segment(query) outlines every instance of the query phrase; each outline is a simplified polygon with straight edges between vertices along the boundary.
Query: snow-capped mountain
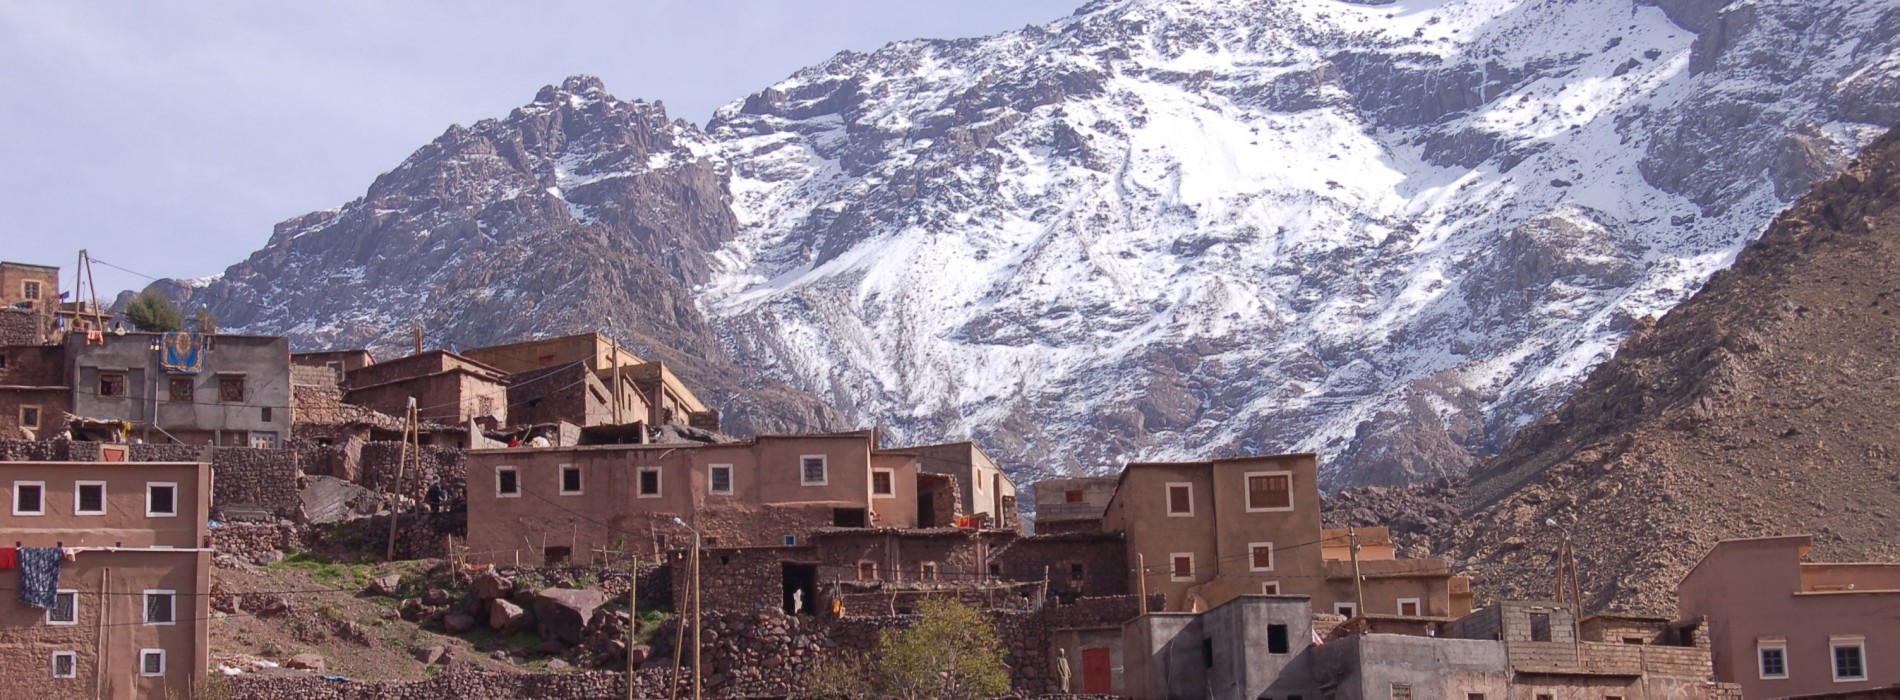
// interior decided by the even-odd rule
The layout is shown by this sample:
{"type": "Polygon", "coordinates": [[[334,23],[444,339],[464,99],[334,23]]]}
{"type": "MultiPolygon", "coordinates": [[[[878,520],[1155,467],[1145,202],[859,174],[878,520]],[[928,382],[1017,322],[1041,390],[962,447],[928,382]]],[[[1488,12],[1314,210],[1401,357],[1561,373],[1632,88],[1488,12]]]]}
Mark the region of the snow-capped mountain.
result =
{"type": "Polygon", "coordinates": [[[1355,3],[1332,0],[1125,0],[1096,2],[1057,22],[983,39],[903,42],[870,54],[842,54],[720,111],[708,129],[730,178],[741,234],[723,247],[699,298],[731,351],[846,410],[920,439],[971,433],[1034,473],[1111,468],[1126,460],[1199,457],[1255,450],[1314,450],[1327,456],[1329,486],[1413,480],[1462,470],[1561,398],[1582,372],[1606,357],[1636,318],[1663,312],[1692,292],[1807,185],[1837,169],[1900,114],[1900,2],[1446,0],[1355,3]]]}
{"type": "Polygon", "coordinates": [[[1116,467],[1125,460],[1215,456],[1245,451],[1314,450],[1326,456],[1328,486],[1409,481],[1463,470],[1554,404],[1643,317],[1670,309],[1721,267],[1782,208],[1900,118],[1900,0],[1818,2],[1802,0],[1100,0],[1058,21],[982,39],[901,42],[869,54],[845,53],[722,109],[705,129],[668,119],[657,105],[613,99],[592,79],[572,78],[506,118],[453,129],[377,181],[362,200],[281,223],[268,246],[198,291],[232,327],[293,334],[301,345],[404,344],[410,318],[459,345],[592,328],[611,315],[654,354],[700,364],[700,381],[731,382],[715,399],[749,397],[759,416],[796,393],[752,371],[818,396],[849,418],[826,414],[807,398],[788,398],[789,417],[756,424],[797,428],[882,424],[901,442],[974,436],[1025,479],[1116,467]]]}

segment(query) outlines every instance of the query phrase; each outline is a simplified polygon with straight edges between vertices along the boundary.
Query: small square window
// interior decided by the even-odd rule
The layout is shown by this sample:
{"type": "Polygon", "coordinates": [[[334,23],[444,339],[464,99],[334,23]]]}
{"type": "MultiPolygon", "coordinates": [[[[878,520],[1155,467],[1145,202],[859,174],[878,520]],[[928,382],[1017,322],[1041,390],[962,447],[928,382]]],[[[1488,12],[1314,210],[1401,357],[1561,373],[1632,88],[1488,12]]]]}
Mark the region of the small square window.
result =
{"type": "Polygon", "coordinates": [[[709,491],[714,494],[727,495],[733,494],[732,465],[711,465],[709,469],[709,491]]]}
{"type": "Polygon", "coordinates": [[[924,581],[933,582],[938,580],[938,564],[934,562],[923,562],[921,565],[921,571],[920,580],[924,581]]]}
{"type": "Polygon", "coordinates": [[[828,484],[828,477],[827,458],[822,455],[807,455],[801,457],[801,484],[808,486],[828,484]]]}
{"type": "Polygon", "coordinates": [[[1079,580],[1086,578],[1086,572],[1084,564],[1079,562],[1071,562],[1069,565],[1069,577],[1073,580],[1079,580]]]}
{"type": "Polygon", "coordinates": [[[1290,654],[1290,641],[1289,626],[1285,624],[1269,624],[1267,630],[1268,653],[1273,654],[1290,654]]]}
{"type": "Polygon", "coordinates": [[[53,678],[60,679],[69,679],[77,677],[76,666],[76,652],[70,651],[54,651],[51,656],[51,673],[53,678]]]}
{"type": "Polygon", "coordinates": [[[75,485],[75,515],[104,515],[106,511],[105,502],[105,490],[106,486],[104,481],[77,481],[75,485]]]}
{"type": "Polygon", "coordinates": [[[990,563],[988,566],[988,572],[991,577],[1000,577],[1002,573],[1002,566],[998,563],[990,563]]]}
{"type": "Polygon", "coordinates": [[[39,300],[41,297],[41,282],[33,280],[27,280],[22,282],[22,297],[26,300],[39,300]]]}
{"type": "Polygon", "coordinates": [[[1280,583],[1276,581],[1271,582],[1266,582],[1262,584],[1262,594],[1267,595],[1281,595],[1280,583]]]}
{"type": "Polygon", "coordinates": [[[192,377],[179,377],[175,376],[168,378],[168,400],[175,402],[192,402],[194,398],[194,382],[192,377]]]}
{"type": "Polygon", "coordinates": [[[169,517],[177,515],[176,483],[148,483],[147,506],[147,517],[169,517]]]}
{"type": "Polygon", "coordinates": [[[1274,567],[1274,551],[1272,543],[1253,543],[1249,545],[1250,561],[1250,570],[1255,571],[1272,571],[1274,567]]]}
{"type": "Polygon", "coordinates": [[[126,375],[122,372],[100,372],[98,376],[98,397],[126,397],[126,375]]]}
{"type": "Polygon", "coordinates": [[[219,389],[220,401],[224,402],[239,403],[244,401],[245,395],[245,376],[230,376],[219,376],[219,389]]]}
{"type": "Polygon", "coordinates": [[[1166,485],[1167,491],[1167,514],[1171,517],[1190,517],[1193,513],[1192,485],[1188,483],[1170,483],[1166,485]]]}
{"type": "Polygon", "coordinates": [[[786,546],[796,546],[798,542],[796,534],[788,534],[783,536],[783,544],[786,546]]]}
{"type": "Polygon", "coordinates": [[[1357,617],[1357,609],[1354,603],[1341,602],[1333,604],[1335,613],[1343,616],[1349,619],[1357,617]]]}
{"type": "Polygon", "coordinates": [[[1397,600],[1397,611],[1400,616],[1416,617],[1421,616],[1421,600],[1417,598],[1402,598],[1397,600]]]}
{"type": "Polygon", "coordinates": [[[1079,503],[1084,502],[1084,490],[1075,489],[1065,491],[1064,498],[1064,503],[1079,503]]]}
{"type": "Polygon", "coordinates": [[[1170,555],[1170,575],[1172,581],[1187,581],[1194,579],[1194,556],[1190,553],[1176,553],[1170,555]]]}
{"type": "Polygon", "coordinates": [[[276,449],[278,445],[278,433],[270,431],[251,431],[249,434],[250,447],[258,449],[276,449]]]}
{"type": "Polygon", "coordinates": [[[560,494],[565,495],[579,495],[583,493],[582,474],[580,467],[572,465],[560,465],[560,494]]]}
{"type": "Polygon", "coordinates": [[[32,516],[45,515],[44,504],[45,481],[15,481],[14,486],[14,501],[13,514],[17,516],[32,516]]]}
{"type": "Polygon", "coordinates": [[[637,472],[638,483],[637,498],[659,498],[662,494],[661,471],[659,467],[640,467],[637,472]]]}
{"type": "Polygon", "coordinates": [[[859,581],[873,581],[878,580],[878,567],[876,563],[871,561],[859,561],[857,574],[859,581]]]}
{"type": "Polygon", "coordinates": [[[1857,639],[1850,641],[1832,640],[1831,645],[1833,668],[1833,677],[1836,682],[1861,681],[1867,680],[1864,653],[1864,642],[1857,639]]]}
{"type": "Polygon", "coordinates": [[[170,625],[175,624],[175,591],[167,590],[145,590],[144,595],[144,615],[143,619],[145,625],[170,625]]]}
{"type": "Polygon", "coordinates": [[[19,423],[21,427],[38,429],[40,427],[41,413],[40,407],[36,406],[21,406],[19,410],[19,423]]]}
{"type": "Polygon", "coordinates": [[[56,594],[54,606],[46,611],[46,624],[54,626],[76,625],[78,621],[77,598],[77,591],[73,589],[59,589],[56,594]]]}
{"type": "Polygon", "coordinates": [[[1390,696],[1391,700],[1412,700],[1413,694],[1411,685],[1406,683],[1392,683],[1390,686],[1390,696]]]}
{"type": "Polygon", "coordinates": [[[1759,667],[1759,675],[1761,679],[1787,679],[1788,675],[1786,649],[1783,644],[1763,644],[1758,647],[1759,667]]]}
{"type": "Polygon", "coordinates": [[[879,497],[895,497],[893,470],[885,469],[872,470],[871,477],[872,495],[879,497]]]}
{"type": "Polygon", "coordinates": [[[141,649],[140,654],[140,675],[146,677],[165,676],[165,651],[161,649],[141,649]]]}
{"type": "Polygon", "coordinates": [[[272,407],[266,406],[261,408],[261,414],[260,418],[261,422],[269,423],[273,421],[274,416],[272,407]]]}
{"type": "Polygon", "coordinates": [[[498,497],[516,497],[520,495],[518,471],[513,467],[498,467],[496,474],[496,492],[498,497]]]}

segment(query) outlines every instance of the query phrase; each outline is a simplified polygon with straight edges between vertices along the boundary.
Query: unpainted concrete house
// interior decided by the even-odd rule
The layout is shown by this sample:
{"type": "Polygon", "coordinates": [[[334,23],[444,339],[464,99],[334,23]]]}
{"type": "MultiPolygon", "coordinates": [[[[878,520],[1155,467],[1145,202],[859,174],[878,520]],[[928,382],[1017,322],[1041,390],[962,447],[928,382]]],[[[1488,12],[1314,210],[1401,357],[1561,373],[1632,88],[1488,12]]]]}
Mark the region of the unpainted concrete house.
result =
{"type": "Polygon", "coordinates": [[[0,542],[7,546],[0,571],[0,587],[10,592],[0,603],[0,676],[7,680],[9,697],[56,698],[76,697],[123,698],[191,697],[204,684],[208,653],[210,549],[207,544],[211,478],[208,464],[141,462],[32,463],[0,462],[0,479],[11,503],[0,511],[0,542]],[[30,556],[22,548],[56,548],[51,557],[58,576],[48,608],[29,606],[17,596],[26,573],[41,581],[45,557],[30,556]],[[59,547],[72,554],[71,561],[61,561],[59,547]]]}
{"type": "Polygon", "coordinates": [[[411,399],[417,403],[419,418],[459,426],[474,421],[488,429],[508,425],[508,383],[505,373],[491,366],[448,351],[436,350],[368,365],[346,373],[341,384],[346,402],[396,416],[406,415],[411,399]]]}
{"type": "Polygon", "coordinates": [[[1869,691],[1900,685],[1900,563],[1829,563],[1804,561],[1813,544],[1811,536],[1802,535],[1721,541],[1694,566],[1678,585],[1678,625],[1704,625],[1712,649],[1715,678],[1739,684],[1748,698],[1761,698],[1869,691]]]}
{"type": "Polygon", "coordinates": [[[995,461],[972,441],[901,448],[917,455],[920,467],[924,472],[948,475],[956,480],[959,497],[967,514],[986,519],[990,527],[1014,529],[1019,527],[1015,484],[995,461]]]}
{"type": "Polygon", "coordinates": [[[1079,477],[1077,478],[1048,479],[1031,484],[1034,501],[1035,531],[1039,534],[1056,534],[1070,532],[1101,532],[1104,513],[1115,492],[1118,479],[1114,477],[1079,477]]]}
{"type": "Polygon", "coordinates": [[[718,412],[705,405],[664,363],[645,361],[598,332],[481,348],[466,352],[467,356],[514,375],[517,388],[509,400],[533,417],[516,419],[516,423],[538,423],[562,420],[584,427],[641,423],[651,426],[678,423],[715,431],[719,429],[718,412]]]}
{"type": "Polygon", "coordinates": [[[73,414],[90,420],[130,422],[133,434],[148,443],[170,442],[277,448],[288,435],[292,419],[288,343],[284,337],[229,335],[133,333],[107,333],[91,339],[78,332],[65,338],[65,364],[73,414]],[[197,365],[170,365],[167,358],[192,357],[191,353],[168,353],[167,343],[196,346],[197,365]]]}

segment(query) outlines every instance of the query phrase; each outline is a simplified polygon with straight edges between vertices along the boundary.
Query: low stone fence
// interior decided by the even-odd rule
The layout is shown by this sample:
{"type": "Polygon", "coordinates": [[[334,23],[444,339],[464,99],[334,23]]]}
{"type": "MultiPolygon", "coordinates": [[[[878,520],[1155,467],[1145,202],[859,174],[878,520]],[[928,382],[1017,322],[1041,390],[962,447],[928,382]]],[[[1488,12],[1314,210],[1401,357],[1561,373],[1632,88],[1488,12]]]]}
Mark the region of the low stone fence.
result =
{"type": "MultiPolygon", "coordinates": [[[[309,551],[320,553],[346,552],[380,558],[387,548],[390,531],[389,515],[378,515],[370,517],[334,523],[311,525],[297,525],[282,521],[271,523],[227,522],[211,531],[211,546],[220,554],[228,554],[247,561],[256,561],[272,552],[309,551]]],[[[448,556],[447,541],[450,535],[460,538],[466,533],[466,513],[443,513],[439,514],[404,514],[398,523],[395,545],[397,559],[443,558],[448,556]]]]}
{"type": "MultiPolygon", "coordinates": [[[[231,697],[258,700],[435,700],[441,698],[545,698],[555,700],[621,700],[627,697],[625,677],[622,673],[590,672],[566,673],[518,673],[476,672],[445,674],[419,681],[334,681],[315,676],[240,676],[218,679],[231,697]]],[[[665,697],[667,693],[667,670],[650,670],[636,673],[635,694],[644,698],[665,697]]]]}

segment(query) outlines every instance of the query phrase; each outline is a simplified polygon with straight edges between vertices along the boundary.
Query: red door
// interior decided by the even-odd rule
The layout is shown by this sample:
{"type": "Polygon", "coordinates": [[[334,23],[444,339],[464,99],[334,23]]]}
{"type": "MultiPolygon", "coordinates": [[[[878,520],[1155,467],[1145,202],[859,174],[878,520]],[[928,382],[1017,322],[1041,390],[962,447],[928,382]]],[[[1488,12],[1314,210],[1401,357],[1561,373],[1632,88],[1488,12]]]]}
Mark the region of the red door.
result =
{"type": "Polygon", "coordinates": [[[1111,654],[1109,648],[1084,648],[1082,656],[1083,693],[1104,695],[1112,693],[1111,670],[1111,654]]]}

